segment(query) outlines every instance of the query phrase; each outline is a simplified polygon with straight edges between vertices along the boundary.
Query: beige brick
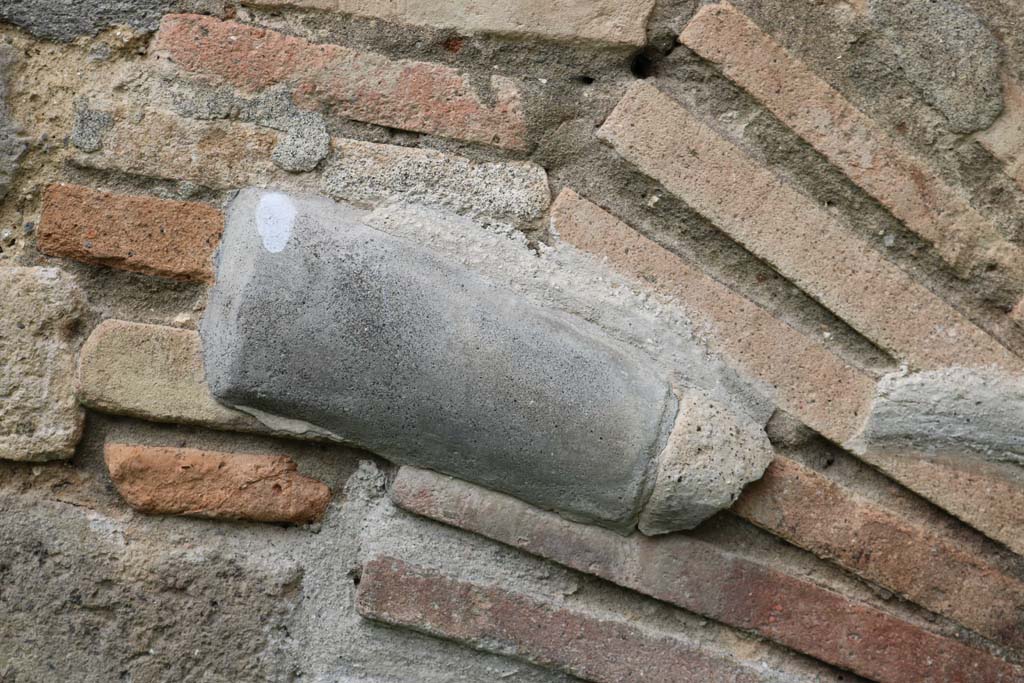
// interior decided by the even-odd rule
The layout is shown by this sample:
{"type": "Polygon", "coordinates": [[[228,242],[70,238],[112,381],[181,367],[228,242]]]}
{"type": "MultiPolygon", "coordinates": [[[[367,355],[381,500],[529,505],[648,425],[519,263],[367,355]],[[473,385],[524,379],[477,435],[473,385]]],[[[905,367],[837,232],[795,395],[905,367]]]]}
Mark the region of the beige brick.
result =
{"type": "Polygon", "coordinates": [[[619,683],[625,681],[672,681],[680,683],[727,681],[734,683],[768,683],[777,679],[777,673],[747,661],[741,652],[726,652],[685,632],[669,633],[644,627],[641,621],[629,615],[570,606],[551,599],[537,599],[501,586],[463,580],[389,556],[377,556],[363,565],[356,600],[357,610],[365,617],[463,643],[476,648],[504,654],[509,653],[533,663],[552,668],[598,683],[619,683]]]}
{"type": "Polygon", "coordinates": [[[270,159],[279,133],[244,123],[220,121],[194,121],[163,112],[148,112],[136,123],[133,116],[121,116],[106,134],[102,148],[95,153],[76,153],[73,161],[82,167],[185,182],[224,191],[246,186],[271,186],[299,192],[322,192],[335,199],[362,204],[375,204],[390,198],[402,198],[419,203],[452,208],[461,212],[524,219],[538,218],[549,206],[550,196],[545,170],[532,162],[477,162],[455,155],[429,150],[335,138],[331,141],[334,154],[327,162],[321,179],[312,174],[290,174],[278,168],[270,159]]]}
{"type": "Polygon", "coordinates": [[[643,45],[646,39],[646,24],[655,0],[635,0],[627,3],[614,0],[506,0],[502,2],[467,3],[457,0],[405,0],[401,3],[390,0],[243,0],[244,5],[277,7],[283,6],[319,9],[407,24],[455,30],[464,34],[481,33],[512,37],[531,37],[570,42],[594,42],[615,45],[643,45]]]}
{"type": "Polygon", "coordinates": [[[998,365],[1008,369],[1024,368],[1024,362],[837,222],[833,217],[647,82],[634,84],[597,133],[625,158],[684,201],[878,345],[917,369],[954,365],[998,365]]]}
{"type": "Polygon", "coordinates": [[[1021,649],[1024,644],[1024,582],[1008,574],[980,553],[964,550],[949,533],[908,520],[848,490],[811,469],[780,455],[769,467],[762,479],[750,485],[732,508],[736,514],[786,540],[937,613],[942,614],[1007,647],[1021,649]]]}
{"type": "Polygon", "coordinates": [[[324,483],[297,473],[297,465],[287,456],[244,453],[228,453],[185,448],[172,448],[108,442],[104,447],[104,459],[117,490],[132,508],[148,514],[189,516],[262,522],[305,524],[321,519],[332,494],[324,483]]]}
{"type": "Polygon", "coordinates": [[[82,432],[84,416],[76,400],[74,378],[75,326],[85,313],[85,295],[70,275],[56,268],[0,266],[0,458],[21,461],[45,461],[71,457],[82,432]]]}
{"type": "Polygon", "coordinates": [[[988,129],[977,134],[976,138],[982,146],[1003,163],[1006,172],[1024,191],[1024,87],[1011,76],[1004,72],[1003,81],[1003,98],[1004,108],[1002,114],[988,129]]]}
{"type": "Polygon", "coordinates": [[[391,489],[392,499],[406,510],[476,533],[755,634],[881,683],[949,683],[953,681],[1009,682],[1022,680],[1024,670],[986,652],[940,635],[805,580],[730,554],[711,544],[681,533],[651,539],[638,534],[627,537],[592,526],[577,524],[504,495],[424,470],[402,467],[391,489]]]}
{"type": "Polygon", "coordinates": [[[1024,251],[1003,238],[996,227],[973,209],[965,195],[944,181],[934,169],[884,130],[728,2],[702,6],[680,36],[680,41],[708,60],[717,64],[726,76],[741,86],[913,231],[934,245],[939,254],[963,276],[989,263],[998,264],[1018,282],[1024,283],[1024,251]]]}
{"type": "Polygon", "coordinates": [[[280,84],[289,84],[298,106],[350,119],[512,149],[526,148],[526,127],[519,89],[511,78],[491,76],[494,104],[485,102],[467,76],[443,64],[409,60],[392,60],[382,55],[329,44],[318,44],[270,30],[200,15],[184,14],[164,16],[152,47],[156,57],[168,59],[185,70],[253,92],[280,84]]]}
{"type": "Polygon", "coordinates": [[[710,342],[741,370],[772,386],[778,404],[817,431],[840,443],[852,437],[859,431],[873,396],[875,383],[871,377],[851,367],[829,351],[820,341],[807,337],[772,316],[761,308],[706,275],[569,189],[564,189],[551,208],[552,225],[562,241],[607,260],[614,269],[643,281],[650,287],[676,299],[710,342]]]}
{"type": "Polygon", "coordinates": [[[120,195],[75,185],[50,185],[44,194],[42,214],[38,231],[38,248],[43,253],[126,270],[178,279],[211,282],[213,278],[212,257],[223,229],[223,216],[218,209],[205,204],[158,199],[153,197],[120,195]]]}

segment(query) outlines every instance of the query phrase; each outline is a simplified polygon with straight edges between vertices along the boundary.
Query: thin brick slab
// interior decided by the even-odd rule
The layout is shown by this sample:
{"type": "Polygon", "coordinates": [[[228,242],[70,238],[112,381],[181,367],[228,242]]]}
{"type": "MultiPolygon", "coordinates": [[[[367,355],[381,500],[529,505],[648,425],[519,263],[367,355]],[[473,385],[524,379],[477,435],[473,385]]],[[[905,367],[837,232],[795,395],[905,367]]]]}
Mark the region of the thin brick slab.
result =
{"type": "Polygon", "coordinates": [[[210,282],[213,278],[212,257],[223,229],[223,216],[218,209],[205,204],[117,194],[75,185],[57,184],[49,186],[44,194],[42,215],[37,233],[39,250],[46,254],[125,270],[177,279],[210,282]]]}
{"type": "Polygon", "coordinates": [[[424,470],[402,467],[392,487],[391,497],[402,508],[507,544],[717,620],[731,626],[750,631],[798,651],[882,683],[948,683],[952,681],[1006,682],[1024,680],[1024,670],[989,654],[924,629],[802,579],[785,574],[725,552],[708,543],[678,533],[653,540],[636,534],[627,538],[597,527],[575,524],[503,495],[424,470]]]}
{"type": "Polygon", "coordinates": [[[455,30],[463,34],[490,34],[513,38],[538,38],[566,42],[593,42],[614,45],[643,45],[646,40],[646,22],[654,6],[654,0],[633,0],[629,2],[614,0],[505,0],[501,2],[468,3],[452,0],[418,0],[398,2],[391,0],[243,0],[246,5],[272,7],[295,7],[325,10],[405,24],[455,30]]]}
{"type": "Polygon", "coordinates": [[[654,86],[642,81],[634,84],[599,130],[598,136],[612,145],[619,154],[684,201],[885,350],[918,368],[952,365],[998,365],[1007,369],[1024,368],[1024,362],[837,222],[830,214],[751,158],[654,86]]]}
{"type": "Polygon", "coordinates": [[[71,457],[82,432],[84,415],[76,400],[74,378],[76,325],[85,312],[85,295],[69,274],[55,268],[2,266],[0,270],[0,458],[23,461],[45,461],[71,457]]]}
{"type": "Polygon", "coordinates": [[[738,655],[714,651],[708,644],[686,633],[670,634],[641,627],[630,616],[607,612],[599,613],[532,597],[502,587],[463,580],[389,556],[377,556],[364,564],[356,596],[356,608],[364,617],[463,643],[478,649],[517,656],[535,664],[559,670],[595,683],[619,683],[625,681],[656,681],[662,683],[706,683],[714,680],[735,683],[767,683],[778,680],[775,672],[743,662],[738,655]]]}
{"type": "Polygon", "coordinates": [[[409,60],[394,60],[382,55],[329,44],[317,44],[271,30],[200,15],[182,14],[164,16],[153,46],[156,55],[167,58],[185,70],[252,92],[282,84],[293,87],[295,103],[304,108],[369,123],[513,149],[526,148],[526,129],[520,91],[512,79],[497,75],[490,77],[493,104],[486,103],[468,78],[447,65],[409,60]]]}
{"type": "Polygon", "coordinates": [[[787,458],[778,455],[761,480],[749,485],[732,509],[735,514],[823,558],[827,559],[932,611],[944,615],[1005,646],[1017,648],[1024,646],[1024,582],[1007,574],[978,554],[964,551],[951,539],[932,529],[903,518],[855,494],[809,468],[787,458]]]}
{"type": "Polygon", "coordinates": [[[773,387],[778,404],[817,431],[840,443],[856,435],[861,426],[873,395],[875,383],[871,377],[849,366],[817,340],[809,338],[775,318],[755,304],[719,283],[568,188],[558,195],[551,212],[552,226],[563,242],[608,261],[618,271],[644,281],[650,287],[677,299],[707,336],[736,366],[773,387]]]}
{"type": "Polygon", "coordinates": [[[330,501],[331,492],[323,482],[298,474],[295,462],[286,456],[243,453],[227,453],[186,448],[172,448],[108,442],[104,447],[104,458],[112,480],[119,493],[133,509],[149,514],[194,516],[205,518],[280,523],[306,524],[320,519],[330,501]]]}
{"type": "Polygon", "coordinates": [[[1024,251],[1002,237],[995,226],[972,207],[964,195],[945,182],[933,168],[906,148],[727,1],[701,7],[679,37],[681,42],[720,67],[727,77],[742,87],[913,231],[934,245],[939,254],[964,276],[986,263],[997,263],[1019,282],[1024,282],[1024,251]]]}
{"type": "Polygon", "coordinates": [[[216,190],[231,190],[246,186],[266,186],[303,192],[323,191],[334,199],[372,205],[392,198],[448,208],[464,213],[524,219],[538,219],[548,207],[551,199],[545,169],[531,162],[481,162],[432,150],[333,138],[331,157],[325,162],[322,180],[313,174],[294,174],[283,171],[270,159],[283,134],[247,123],[220,121],[194,121],[164,112],[150,111],[136,121],[131,116],[119,117],[105,135],[102,147],[94,153],[77,153],[72,160],[81,167],[176,181],[187,181],[216,190]]]}

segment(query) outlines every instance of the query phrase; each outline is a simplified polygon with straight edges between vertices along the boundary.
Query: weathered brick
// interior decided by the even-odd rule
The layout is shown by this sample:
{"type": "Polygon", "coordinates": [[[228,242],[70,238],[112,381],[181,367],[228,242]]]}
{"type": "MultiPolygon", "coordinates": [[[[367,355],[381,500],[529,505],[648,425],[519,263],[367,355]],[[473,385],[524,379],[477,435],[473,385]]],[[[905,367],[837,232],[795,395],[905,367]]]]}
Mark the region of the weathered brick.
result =
{"type": "Polygon", "coordinates": [[[496,586],[463,580],[389,556],[377,556],[364,564],[355,602],[359,613],[365,617],[460,642],[481,649],[514,655],[538,665],[554,668],[596,683],[617,683],[624,681],[692,682],[723,681],[750,683],[776,680],[775,672],[740,661],[740,656],[715,652],[703,642],[683,632],[670,634],[642,627],[629,616],[606,612],[598,613],[548,600],[541,600],[496,586]]]}
{"type": "Polygon", "coordinates": [[[937,458],[908,457],[902,453],[883,453],[869,451],[857,453],[857,457],[870,464],[991,538],[1005,545],[1018,554],[1024,555],[1024,479],[1017,465],[989,463],[973,458],[966,460],[962,458],[953,463],[937,458]]]}
{"type": "Polygon", "coordinates": [[[54,268],[2,266],[0,270],[0,458],[27,461],[43,461],[71,457],[81,434],[84,416],[75,398],[74,371],[75,326],[85,311],[85,296],[70,275],[54,268]]]}
{"type": "Polygon", "coordinates": [[[722,69],[723,73],[754,97],[918,235],[934,245],[939,254],[963,275],[989,263],[999,264],[1019,282],[1024,282],[1024,251],[1001,236],[997,228],[976,211],[965,196],[943,180],[936,171],[889,134],[728,2],[702,6],[680,36],[680,41],[722,69]]]}
{"type": "Polygon", "coordinates": [[[80,351],[78,369],[79,396],[83,404],[96,410],[163,422],[203,425],[211,428],[244,431],[267,431],[257,420],[240,412],[222,406],[213,399],[205,382],[199,334],[193,331],[162,326],[107,319],[95,328],[80,351]]]}
{"type": "Polygon", "coordinates": [[[1004,164],[1005,171],[1017,184],[1020,188],[1024,190],[1024,87],[1008,74],[1004,74],[1003,83],[1003,113],[988,129],[977,134],[976,138],[981,145],[1004,164]]]}
{"type": "Polygon", "coordinates": [[[48,187],[44,195],[42,214],[38,231],[38,247],[43,253],[126,270],[178,279],[209,282],[213,279],[212,256],[223,229],[223,216],[217,208],[199,203],[165,200],[151,197],[120,195],[75,185],[56,184],[48,187]]]}
{"type": "Polygon", "coordinates": [[[317,44],[266,29],[199,15],[166,15],[154,42],[154,51],[184,69],[252,92],[283,83],[294,89],[294,98],[298,106],[364,122],[519,150],[526,147],[526,127],[519,90],[512,79],[495,75],[490,80],[495,104],[486,103],[467,77],[442,64],[408,60],[392,60],[382,55],[334,45],[317,44]]]}
{"type": "Polygon", "coordinates": [[[811,469],[780,455],[769,467],[762,479],[750,485],[732,508],[737,515],[797,545],[839,565],[926,608],[946,616],[1002,644],[1019,649],[1024,643],[1024,582],[1005,573],[977,553],[964,550],[951,538],[925,526],[904,518],[848,490],[811,469]]]}
{"type": "Polygon", "coordinates": [[[107,442],[104,447],[104,458],[111,477],[119,493],[132,508],[148,514],[193,516],[206,518],[304,524],[320,519],[330,501],[331,492],[323,482],[298,474],[296,463],[287,456],[227,453],[186,448],[170,448],[107,442]]]}
{"type": "Polygon", "coordinates": [[[219,121],[193,121],[163,112],[149,112],[136,123],[129,117],[119,118],[105,135],[103,147],[94,153],[76,153],[73,161],[82,167],[192,183],[214,189],[226,190],[246,186],[270,186],[301,192],[322,191],[335,199],[370,205],[392,198],[452,208],[461,212],[526,219],[539,218],[551,201],[545,170],[532,162],[476,162],[460,156],[429,150],[335,138],[331,141],[334,154],[325,164],[322,180],[311,174],[284,173],[270,159],[282,133],[243,123],[219,121]]]}
{"type": "Polygon", "coordinates": [[[750,631],[798,651],[882,683],[973,681],[1024,681],[1024,670],[989,654],[927,630],[807,581],[727,553],[711,544],[680,533],[652,539],[638,535],[624,537],[603,529],[574,523],[501,494],[426,471],[403,467],[392,487],[392,500],[407,510],[471,531],[742,629],[750,631]]]}
{"type": "Polygon", "coordinates": [[[1008,369],[1024,368],[1024,362],[837,222],[829,213],[773,174],[652,85],[642,81],[633,85],[597,133],[624,157],[704,216],[884,349],[915,367],[998,365],[1008,369]]]}
{"type": "Polygon", "coordinates": [[[562,240],[579,249],[607,259],[614,269],[644,281],[650,287],[677,299],[716,347],[741,369],[772,386],[779,405],[822,434],[840,443],[852,437],[860,429],[873,395],[875,382],[871,377],[849,366],[831,352],[819,341],[802,334],[772,316],[760,307],[724,286],[569,189],[564,189],[553,204],[551,214],[552,225],[562,240]]]}
{"type": "Polygon", "coordinates": [[[619,2],[615,0],[508,0],[499,3],[427,2],[423,0],[397,3],[390,0],[244,0],[243,4],[275,7],[286,6],[327,10],[399,23],[455,30],[465,34],[490,34],[513,37],[532,37],[570,42],[595,42],[616,45],[643,45],[646,39],[646,24],[655,0],[638,0],[631,2],[619,2]]]}

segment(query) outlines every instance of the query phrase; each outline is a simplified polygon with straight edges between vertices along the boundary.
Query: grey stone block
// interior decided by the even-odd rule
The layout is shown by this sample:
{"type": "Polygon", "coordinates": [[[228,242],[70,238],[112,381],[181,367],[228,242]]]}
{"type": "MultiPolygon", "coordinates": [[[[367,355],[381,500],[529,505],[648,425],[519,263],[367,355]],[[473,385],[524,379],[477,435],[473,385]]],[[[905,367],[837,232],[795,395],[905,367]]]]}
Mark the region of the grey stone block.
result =
{"type": "MultiPolygon", "coordinates": [[[[635,527],[647,498],[669,500],[677,512],[689,507],[690,497],[652,492],[659,460],[674,457],[669,438],[680,405],[665,376],[645,356],[607,337],[600,329],[564,313],[545,309],[424,247],[363,225],[360,212],[320,199],[246,189],[231,203],[218,261],[217,279],[201,329],[207,378],[214,397],[278,428],[310,425],[397,462],[427,467],[510,494],[573,519],[601,524],[625,532],[635,527]]],[[[692,526],[709,514],[680,513],[675,526],[672,509],[659,511],[657,532],[692,526]]],[[[756,478],[772,457],[762,432],[753,430],[762,450],[750,449],[756,478]]],[[[727,477],[733,498],[746,482],[727,477]]]]}

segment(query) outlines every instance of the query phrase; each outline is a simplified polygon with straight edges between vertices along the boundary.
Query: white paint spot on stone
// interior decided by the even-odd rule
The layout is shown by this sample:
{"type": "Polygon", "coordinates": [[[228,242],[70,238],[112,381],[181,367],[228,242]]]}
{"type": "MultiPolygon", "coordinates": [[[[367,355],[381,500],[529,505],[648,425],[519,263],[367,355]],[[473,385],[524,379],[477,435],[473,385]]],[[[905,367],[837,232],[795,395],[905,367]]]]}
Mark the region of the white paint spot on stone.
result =
{"type": "Polygon", "coordinates": [[[278,253],[284,250],[290,238],[296,217],[296,209],[291,199],[283,193],[272,192],[261,196],[256,212],[256,219],[257,229],[261,237],[264,248],[271,253],[278,253]]]}

